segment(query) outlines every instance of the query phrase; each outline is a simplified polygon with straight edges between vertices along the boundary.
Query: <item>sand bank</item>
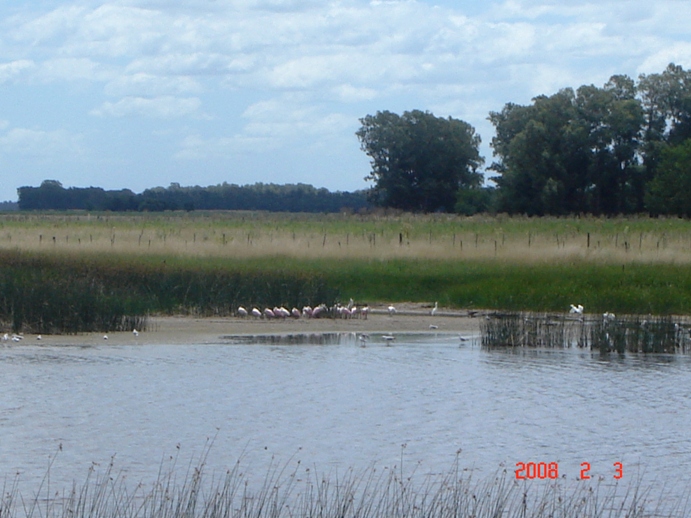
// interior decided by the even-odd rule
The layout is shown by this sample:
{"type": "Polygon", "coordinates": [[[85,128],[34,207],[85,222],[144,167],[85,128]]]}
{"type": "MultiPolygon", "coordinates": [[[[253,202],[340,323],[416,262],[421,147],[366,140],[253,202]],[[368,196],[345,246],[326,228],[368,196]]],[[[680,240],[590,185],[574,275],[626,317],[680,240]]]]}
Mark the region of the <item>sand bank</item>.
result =
{"type": "MultiPolygon", "coordinates": [[[[399,333],[422,332],[451,333],[471,336],[479,333],[480,314],[471,317],[467,311],[439,309],[432,317],[430,305],[408,303],[396,305],[397,312],[390,315],[384,306],[373,306],[367,319],[334,319],[330,318],[270,320],[248,318],[222,317],[201,318],[189,316],[155,316],[149,318],[147,331],[141,331],[136,337],[132,332],[108,333],[105,341],[103,333],[91,333],[75,335],[43,335],[39,342],[36,335],[26,335],[19,345],[37,344],[48,345],[94,345],[106,343],[110,345],[161,344],[208,344],[229,342],[227,337],[233,335],[287,334],[342,332],[365,333],[399,333]]],[[[8,345],[15,345],[11,342],[2,342],[8,345]]]]}

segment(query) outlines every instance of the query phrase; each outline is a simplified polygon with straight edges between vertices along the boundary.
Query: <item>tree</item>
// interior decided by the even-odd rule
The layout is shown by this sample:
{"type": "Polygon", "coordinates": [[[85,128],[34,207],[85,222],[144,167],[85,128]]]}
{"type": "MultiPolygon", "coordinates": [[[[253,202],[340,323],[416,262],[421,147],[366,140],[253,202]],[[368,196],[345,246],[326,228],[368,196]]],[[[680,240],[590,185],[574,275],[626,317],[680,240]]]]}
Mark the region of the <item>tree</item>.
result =
{"type": "Polygon", "coordinates": [[[653,214],[670,214],[687,217],[691,217],[691,139],[688,139],[680,145],[666,148],[662,153],[656,176],[649,184],[645,200],[647,209],[653,214]]]}
{"type": "Polygon", "coordinates": [[[643,205],[643,188],[637,163],[638,137],[643,118],[640,102],[636,99],[633,80],[625,76],[613,76],[604,87],[582,86],[576,91],[566,88],[551,96],[537,96],[530,106],[507,104],[501,112],[491,112],[489,119],[496,128],[496,135],[492,141],[493,153],[500,159],[490,167],[502,175],[495,180],[498,185],[498,210],[534,215],[588,212],[599,214],[612,214],[640,210],[643,205]]]}
{"type": "Polygon", "coordinates": [[[361,147],[371,158],[372,171],[365,179],[376,182],[370,193],[370,199],[377,205],[416,212],[453,211],[459,189],[476,188],[481,185],[484,176],[476,171],[483,161],[479,153],[480,138],[470,124],[457,119],[435,117],[432,113],[415,110],[410,112],[404,112],[402,116],[386,111],[360,118],[362,126],[356,134],[361,143],[361,147]]]}

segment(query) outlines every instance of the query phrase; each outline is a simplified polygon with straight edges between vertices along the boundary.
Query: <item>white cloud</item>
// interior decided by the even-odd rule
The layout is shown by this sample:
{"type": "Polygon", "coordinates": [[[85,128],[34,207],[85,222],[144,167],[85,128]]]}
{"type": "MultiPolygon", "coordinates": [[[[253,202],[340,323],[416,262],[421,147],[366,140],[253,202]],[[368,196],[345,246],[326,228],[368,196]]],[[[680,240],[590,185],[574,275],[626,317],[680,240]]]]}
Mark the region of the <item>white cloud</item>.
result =
{"type": "Polygon", "coordinates": [[[0,135],[0,154],[5,157],[10,156],[25,158],[34,158],[43,159],[66,155],[71,156],[82,155],[84,151],[81,136],[72,134],[64,130],[47,131],[43,130],[22,128],[13,128],[0,135]]]}
{"type": "Polygon", "coordinates": [[[105,85],[105,93],[110,96],[143,96],[180,95],[192,93],[201,93],[203,89],[202,85],[195,78],[187,76],[161,76],[150,73],[140,72],[129,74],[121,74],[116,77],[105,85]]]}
{"type": "Polygon", "coordinates": [[[660,73],[666,68],[669,63],[686,64],[687,69],[691,64],[691,42],[677,42],[659,50],[645,59],[641,64],[638,70],[641,73],[649,74],[652,73],[660,73]]]}
{"type": "Polygon", "coordinates": [[[181,98],[170,96],[152,97],[154,98],[133,97],[126,97],[114,103],[110,102],[106,102],[99,108],[92,111],[92,115],[103,116],[107,115],[116,117],[135,116],[140,116],[162,118],[174,118],[192,115],[196,113],[201,105],[200,99],[195,97],[185,98],[181,98]]]}
{"type": "Polygon", "coordinates": [[[4,83],[16,80],[27,72],[35,69],[35,63],[30,60],[17,60],[10,62],[0,64],[0,83],[4,83]]]}
{"type": "MultiPolygon", "coordinates": [[[[146,149],[159,162],[170,157],[171,141],[178,144],[176,157],[199,160],[231,154],[263,153],[276,159],[278,170],[287,149],[360,148],[354,136],[358,118],[378,110],[429,109],[442,116],[465,118],[481,131],[484,143],[493,136],[486,133],[488,110],[500,110],[507,101],[526,103],[535,95],[590,83],[601,84],[612,74],[660,73],[670,60],[691,68],[691,44],[688,39],[691,12],[681,0],[599,0],[504,0],[479,3],[427,0],[383,1],[353,0],[55,0],[31,5],[7,15],[9,8],[0,5],[1,41],[0,83],[9,88],[35,87],[36,95],[65,95],[36,105],[64,105],[82,92],[87,93],[75,109],[73,127],[84,119],[90,139],[109,134],[107,118],[145,117],[168,147],[146,149]],[[202,110],[217,117],[210,124],[202,110]]],[[[25,128],[55,127],[66,111],[61,110],[47,123],[39,111],[26,110],[20,123],[8,111],[2,116],[25,128]]],[[[11,136],[30,143],[32,132],[11,136]]],[[[358,171],[353,180],[359,187],[364,171],[358,171]]],[[[8,142],[9,132],[0,128],[0,135],[8,142]]],[[[328,151],[317,161],[328,162],[328,151]]],[[[122,142],[121,149],[135,144],[122,142]]]]}
{"type": "Polygon", "coordinates": [[[56,58],[44,61],[36,72],[35,76],[42,81],[49,83],[58,81],[77,82],[90,82],[94,81],[98,82],[108,79],[118,73],[110,67],[88,58],[56,58]]]}

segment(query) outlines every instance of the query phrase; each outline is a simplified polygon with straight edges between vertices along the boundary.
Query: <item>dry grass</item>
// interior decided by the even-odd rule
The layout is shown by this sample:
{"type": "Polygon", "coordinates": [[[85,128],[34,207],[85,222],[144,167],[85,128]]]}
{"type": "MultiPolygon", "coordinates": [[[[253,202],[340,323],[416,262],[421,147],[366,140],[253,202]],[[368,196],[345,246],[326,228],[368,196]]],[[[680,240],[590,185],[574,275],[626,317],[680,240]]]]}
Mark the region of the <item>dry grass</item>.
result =
{"type": "Polygon", "coordinates": [[[0,215],[0,248],[47,252],[90,253],[114,253],[132,255],[253,258],[279,255],[292,258],[326,259],[331,258],[375,259],[496,260],[515,263],[568,262],[593,262],[603,264],[644,263],[691,264],[691,224],[683,220],[623,219],[582,219],[479,217],[468,218],[448,215],[401,215],[385,216],[268,214],[264,213],[218,212],[214,213],[170,214],[10,214],[0,215]]]}

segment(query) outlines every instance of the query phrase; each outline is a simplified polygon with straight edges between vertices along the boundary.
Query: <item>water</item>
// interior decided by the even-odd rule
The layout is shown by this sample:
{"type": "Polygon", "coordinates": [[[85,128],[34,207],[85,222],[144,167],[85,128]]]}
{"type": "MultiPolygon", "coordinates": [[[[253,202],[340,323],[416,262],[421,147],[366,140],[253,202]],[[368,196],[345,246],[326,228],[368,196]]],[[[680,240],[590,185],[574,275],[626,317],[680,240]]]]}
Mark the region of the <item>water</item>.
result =
{"type": "Polygon", "coordinates": [[[82,346],[19,345],[0,348],[0,480],[13,480],[18,472],[22,489],[35,493],[53,458],[49,481],[55,489],[84,481],[90,466],[102,469],[114,457],[115,466],[136,481],[154,481],[162,464],[169,465],[172,455],[183,471],[209,448],[206,470],[220,474],[240,459],[261,478],[270,464],[298,460],[327,474],[376,466],[401,466],[419,473],[442,473],[450,468],[457,454],[461,469],[472,470],[474,478],[490,477],[505,467],[513,473],[518,462],[557,462],[560,475],[576,481],[584,461],[590,464],[589,476],[613,484],[617,461],[623,466],[623,482],[643,481],[681,493],[688,484],[691,472],[691,397],[691,359],[686,356],[609,356],[578,350],[485,351],[467,341],[460,346],[457,337],[442,335],[399,335],[391,348],[376,334],[364,349],[351,334],[277,340],[224,337],[219,344],[194,345],[82,346]]]}

